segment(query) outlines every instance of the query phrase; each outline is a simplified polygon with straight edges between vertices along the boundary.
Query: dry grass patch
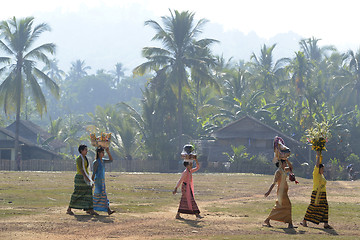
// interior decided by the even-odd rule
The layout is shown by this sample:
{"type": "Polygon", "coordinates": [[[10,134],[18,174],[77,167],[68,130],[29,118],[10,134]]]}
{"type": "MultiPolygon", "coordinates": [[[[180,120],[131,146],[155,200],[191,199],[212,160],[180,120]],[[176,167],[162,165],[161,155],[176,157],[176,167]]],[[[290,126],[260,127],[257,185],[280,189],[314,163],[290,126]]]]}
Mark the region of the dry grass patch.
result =
{"type": "MultiPolygon", "coordinates": [[[[74,172],[0,172],[1,179],[0,186],[0,239],[97,239],[238,239],[262,239],[266,238],[277,239],[353,239],[360,238],[360,232],[358,228],[360,224],[360,207],[358,199],[360,199],[360,181],[351,182],[341,181],[328,181],[327,187],[330,210],[330,223],[336,230],[324,230],[321,225],[312,225],[308,228],[300,227],[293,230],[286,229],[286,224],[273,222],[273,228],[262,227],[262,223],[269,213],[276,199],[275,190],[266,200],[263,196],[273,180],[273,176],[248,174],[194,174],[196,200],[205,218],[200,221],[196,221],[194,216],[184,216],[185,220],[174,220],[179,202],[180,194],[173,196],[171,193],[181,174],[150,174],[106,173],[107,189],[111,207],[118,212],[109,217],[104,212],[98,217],[92,217],[79,210],[75,210],[75,216],[70,216],[65,214],[73,188],[74,172]]],[[[300,184],[289,183],[289,195],[293,206],[292,210],[294,224],[298,226],[304,215],[309,202],[312,188],[312,180],[299,178],[300,184]]]]}

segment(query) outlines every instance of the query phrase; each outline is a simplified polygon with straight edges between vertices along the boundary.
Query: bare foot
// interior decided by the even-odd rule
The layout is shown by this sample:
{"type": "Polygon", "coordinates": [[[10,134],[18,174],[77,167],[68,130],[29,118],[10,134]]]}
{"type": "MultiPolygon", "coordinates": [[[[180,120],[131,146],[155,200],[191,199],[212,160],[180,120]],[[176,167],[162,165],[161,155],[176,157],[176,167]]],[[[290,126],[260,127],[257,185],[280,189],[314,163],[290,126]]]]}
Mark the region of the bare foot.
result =
{"type": "Polygon", "coordinates": [[[111,210],[109,210],[108,213],[108,215],[110,215],[116,212],[117,211],[111,210]]]}
{"type": "Polygon", "coordinates": [[[325,225],[324,223],[324,228],[327,229],[333,229],[333,227],[332,227],[328,224],[325,225]]]}
{"type": "Polygon", "coordinates": [[[100,215],[93,210],[87,210],[86,213],[87,213],[94,216],[97,216],[100,215]]]}
{"type": "Polygon", "coordinates": [[[74,213],[70,210],[68,209],[66,212],[66,214],[70,215],[74,215],[74,213]]]}
{"type": "Polygon", "coordinates": [[[263,222],[265,223],[264,226],[268,227],[272,227],[270,223],[270,220],[267,219],[263,222]]]}
{"type": "Polygon", "coordinates": [[[290,229],[297,228],[295,225],[294,227],[292,223],[291,223],[289,224],[288,225],[289,230],[290,229]]]}
{"type": "Polygon", "coordinates": [[[304,227],[308,227],[307,223],[304,219],[301,223],[300,221],[300,225],[302,225],[304,227]]]}
{"type": "Polygon", "coordinates": [[[204,218],[204,217],[198,214],[197,216],[196,214],[196,219],[200,220],[200,219],[204,218]]]}

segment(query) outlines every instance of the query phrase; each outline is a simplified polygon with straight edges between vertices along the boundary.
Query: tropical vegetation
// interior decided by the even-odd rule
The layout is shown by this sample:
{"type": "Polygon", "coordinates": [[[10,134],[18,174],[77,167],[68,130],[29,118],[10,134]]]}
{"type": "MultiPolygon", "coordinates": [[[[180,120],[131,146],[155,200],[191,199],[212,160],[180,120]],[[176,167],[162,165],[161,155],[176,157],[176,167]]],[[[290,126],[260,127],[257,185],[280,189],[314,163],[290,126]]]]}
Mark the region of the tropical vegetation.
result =
{"type": "MultiPolygon", "coordinates": [[[[1,102],[5,113],[10,119],[0,115],[0,123],[3,127],[13,119],[12,110],[18,109],[15,119],[25,114],[25,108],[19,108],[25,101],[24,85],[30,86],[32,97],[27,104],[41,114],[31,110],[27,118],[47,128],[59,139],[69,144],[66,154],[73,155],[78,144],[88,139],[87,126],[95,126],[97,131],[113,132],[112,148],[122,163],[122,170],[132,170],[134,160],[154,162],[156,171],[177,171],[179,148],[185,143],[209,139],[214,131],[244,116],[249,115],[299,141],[306,142],[306,129],[310,129],[317,122],[327,122],[332,138],[326,145],[327,151],[322,154],[331,167],[333,179],[342,178],[346,175],[346,167],[352,161],[359,165],[360,147],[360,50],[340,52],[333,46],[320,46],[321,40],[314,37],[302,39],[299,43],[299,49],[291,56],[275,59],[274,54],[278,49],[276,43],[269,46],[265,44],[259,49],[254,49],[249,61],[215,55],[212,51],[212,45],[221,43],[211,38],[201,38],[202,30],[206,27],[207,19],[195,20],[195,12],[170,10],[169,16],[164,16],[161,23],[154,20],[145,21],[145,25],[155,30],[153,40],[159,45],[155,47],[144,46],[142,52],[145,61],[129,73],[120,62],[114,63],[114,68],[108,71],[101,69],[92,75],[84,60],[75,60],[68,72],[58,69],[56,58],[51,61],[44,54],[54,52],[54,44],[49,44],[29,50],[33,41],[19,41],[28,44],[22,49],[28,52],[17,49],[15,37],[30,39],[34,40],[47,28],[45,24],[31,29],[33,18],[3,21],[1,25],[2,38],[1,42],[2,52],[13,56],[12,64],[7,56],[0,58],[5,67],[1,69],[1,102]],[[61,96],[58,101],[42,86],[49,86],[61,96]],[[36,61],[45,62],[47,67],[41,71],[35,67],[36,61]],[[34,31],[23,35],[17,32],[23,27],[34,31]],[[44,109],[48,110],[44,118],[40,118],[44,109]],[[22,82],[22,88],[17,88],[17,82],[22,82]],[[18,66],[23,66],[21,75],[18,66]],[[36,79],[42,79],[38,85],[36,79]]],[[[228,154],[234,168],[229,171],[241,171],[239,163],[247,161],[247,166],[251,166],[250,158],[266,167],[267,163],[263,156],[249,156],[243,146],[233,146],[233,152],[228,154]]]]}

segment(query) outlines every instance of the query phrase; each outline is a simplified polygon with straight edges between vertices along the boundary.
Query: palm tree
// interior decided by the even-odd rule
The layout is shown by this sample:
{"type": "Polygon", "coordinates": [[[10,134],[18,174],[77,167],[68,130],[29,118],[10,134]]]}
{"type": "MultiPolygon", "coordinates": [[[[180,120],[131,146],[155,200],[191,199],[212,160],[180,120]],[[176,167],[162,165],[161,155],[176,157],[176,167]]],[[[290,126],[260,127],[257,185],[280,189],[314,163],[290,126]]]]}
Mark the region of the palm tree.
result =
{"type": "Polygon", "coordinates": [[[320,63],[322,60],[324,56],[327,51],[332,51],[336,50],[334,46],[327,46],[319,47],[318,45],[318,41],[322,40],[321,39],[317,39],[314,37],[306,39],[304,39],[300,40],[299,44],[305,55],[308,60],[313,61],[320,63]]]}
{"type": "Polygon", "coordinates": [[[17,169],[20,170],[19,139],[19,124],[21,107],[25,99],[25,85],[31,91],[31,95],[36,105],[37,110],[42,116],[43,110],[47,110],[45,97],[38,82],[40,79],[49,88],[56,97],[59,97],[59,88],[57,84],[36,66],[37,61],[49,64],[49,60],[46,53],[55,54],[55,45],[52,43],[48,43],[32,48],[33,44],[43,32],[51,30],[47,24],[43,23],[33,27],[34,17],[29,17],[18,20],[14,17],[11,20],[0,22],[0,30],[4,40],[0,40],[0,47],[8,56],[0,58],[0,63],[5,63],[5,66],[0,69],[0,72],[6,72],[6,77],[0,86],[0,103],[3,104],[5,115],[15,110],[16,114],[15,143],[15,150],[17,162],[17,169]]]}
{"type": "Polygon", "coordinates": [[[205,41],[202,46],[195,49],[195,53],[198,57],[198,58],[203,60],[207,64],[197,65],[191,68],[191,79],[195,86],[195,100],[196,104],[195,109],[195,119],[199,118],[198,117],[199,102],[199,98],[201,94],[201,90],[207,88],[205,87],[209,85],[214,87],[220,94],[220,87],[216,80],[215,76],[211,75],[211,69],[216,66],[217,61],[213,57],[209,48],[206,44],[210,44],[205,41]]]}
{"type": "Polygon", "coordinates": [[[355,105],[360,105],[360,50],[359,50],[355,53],[351,50],[349,50],[347,54],[346,54],[344,58],[344,62],[347,63],[348,68],[352,74],[352,81],[349,82],[342,87],[340,91],[344,90],[342,89],[350,88],[351,93],[348,95],[349,97],[354,96],[355,98],[355,105]]]}
{"type": "Polygon", "coordinates": [[[79,79],[88,75],[87,70],[90,70],[91,68],[90,66],[86,66],[86,64],[84,60],[81,60],[79,59],[74,62],[71,63],[70,73],[69,74],[69,78],[75,81],[78,81],[79,79]]]}
{"type": "Polygon", "coordinates": [[[131,121],[127,115],[123,114],[112,106],[106,106],[105,108],[97,106],[95,110],[95,114],[89,112],[88,114],[91,119],[93,124],[98,127],[98,131],[112,132],[112,144],[114,148],[115,153],[119,156],[125,160],[126,170],[131,171],[131,161],[136,151],[136,142],[137,132],[136,128],[131,125],[131,121]]]}
{"type": "Polygon", "coordinates": [[[309,79],[311,72],[311,65],[309,59],[306,58],[304,53],[300,51],[297,51],[299,52],[295,52],[296,56],[289,68],[292,75],[291,80],[292,80],[298,94],[301,95],[304,93],[305,87],[305,81],[309,79]]]}
{"type": "Polygon", "coordinates": [[[158,47],[145,47],[142,51],[143,56],[147,58],[148,61],[140,65],[134,69],[134,74],[144,74],[146,71],[153,70],[166,74],[167,79],[170,83],[178,101],[177,106],[177,117],[178,125],[179,147],[181,147],[182,125],[183,110],[182,101],[182,90],[183,86],[189,86],[187,69],[197,66],[199,68],[206,65],[205,61],[194,54],[194,49],[199,48],[202,46],[208,46],[216,40],[210,39],[204,39],[196,40],[197,36],[201,33],[201,29],[208,20],[202,19],[195,24],[194,23],[194,13],[186,11],[181,12],[169,10],[171,15],[162,17],[164,28],[158,22],[151,20],[146,21],[145,24],[150,26],[156,30],[156,33],[152,40],[158,40],[162,42],[164,48],[158,47]]]}
{"type": "Polygon", "coordinates": [[[125,68],[124,70],[123,65],[122,63],[116,63],[115,68],[115,70],[109,72],[114,76],[114,87],[117,87],[119,84],[122,78],[125,76],[124,72],[125,68]]]}
{"type": "Polygon", "coordinates": [[[276,90],[275,85],[279,82],[281,74],[283,73],[284,65],[290,60],[287,58],[282,58],[278,60],[274,63],[273,56],[273,51],[276,45],[276,44],[271,45],[273,46],[268,47],[264,44],[261,50],[261,53],[259,57],[255,55],[255,53],[252,54],[251,58],[254,62],[254,67],[255,69],[254,76],[256,80],[260,84],[260,88],[266,91],[271,94],[276,90]]]}
{"type": "Polygon", "coordinates": [[[58,67],[58,62],[60,62],[56,59],[51,59],[48,66],[47,64],[42,70],[44,72],[52,79],[58,83],[58,84],[62,84],[61,83],[63,79],[66,75],[66,73],[58,67]]]}

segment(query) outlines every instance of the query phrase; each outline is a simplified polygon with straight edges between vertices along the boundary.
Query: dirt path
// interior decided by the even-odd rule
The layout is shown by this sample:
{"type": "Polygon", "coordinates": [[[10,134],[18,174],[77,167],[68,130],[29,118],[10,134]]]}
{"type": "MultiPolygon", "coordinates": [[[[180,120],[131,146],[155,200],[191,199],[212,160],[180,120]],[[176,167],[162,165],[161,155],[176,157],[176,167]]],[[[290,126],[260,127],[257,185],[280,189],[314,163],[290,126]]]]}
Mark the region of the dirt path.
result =
{"type": "MultiPolygon", "coordinates": [[[[263,227],[261,224],[263,219],[253,219],[246,215],[239,215],[219,213],[208,213],[203,211],[202,214],[205,218],[199,221],[195,220],[195,217],[190,215],[183,215],[184,220],[178,220],[174,219],[177,208],[166,209],[162,212],[150,213],[116,213],[110,216],[103,213],[99,216],[94,217],[87,215],[79,210],[74,210],[75,216],[65,215],[65,208],[51,208],[44,214],[15,217],[0,221],[1,228],[0,239],[32,240],[53,239],[51,240],[90,239],[180,239],[186,238],[203,239],[211,238],[217,239],[217,236],[242,236],[244,240],[248,234],[261,236],[263,234],[282,234],[277,239],[284,238],[288,238],[287,234],[302,234],[306,233],[302,229],[288,230],[281,224],[271,229],[263,227]]],[[[316,234],[333,235],[337,235],[337,232],[332,232],[325,233],[317,230],[316,234]]],[[[214,203],[213,202],[201,202],[201,206],[204,207],[214,203]]],[[[243,200],[243,198],[237,199],[230,199],[223,203],[243,200]]]]}
{"type": "MultiPolygon", "coordinates": [[[[195,217],[190,215],[183,215],[184,220],[177,220],[174,218],[177,208],[167,209],[164,212],[131,214],[127,213],[116,213],[110,216],[103,213],[99,216],[94,217],[87,215],[79,210],[74,210],[76,216],[72,216],[64,214],[66,209],[61,208],[48,209],[47,213],[29,216],[20,216],[0,221],[1,227],[0,239],[32,240],[47,239],[152,239],[192,237],[196,237],[196,235],[206,236],[210,236],[222,234],[245,234],[250,226],[241,220],[249,217],[245,216],[227,215],[219,213],[211,213],[202,212],[205,218],[199,221],[195,220],[195,217]]],[[[203,207],[208,204],[202,203],[203,207]]]]}

